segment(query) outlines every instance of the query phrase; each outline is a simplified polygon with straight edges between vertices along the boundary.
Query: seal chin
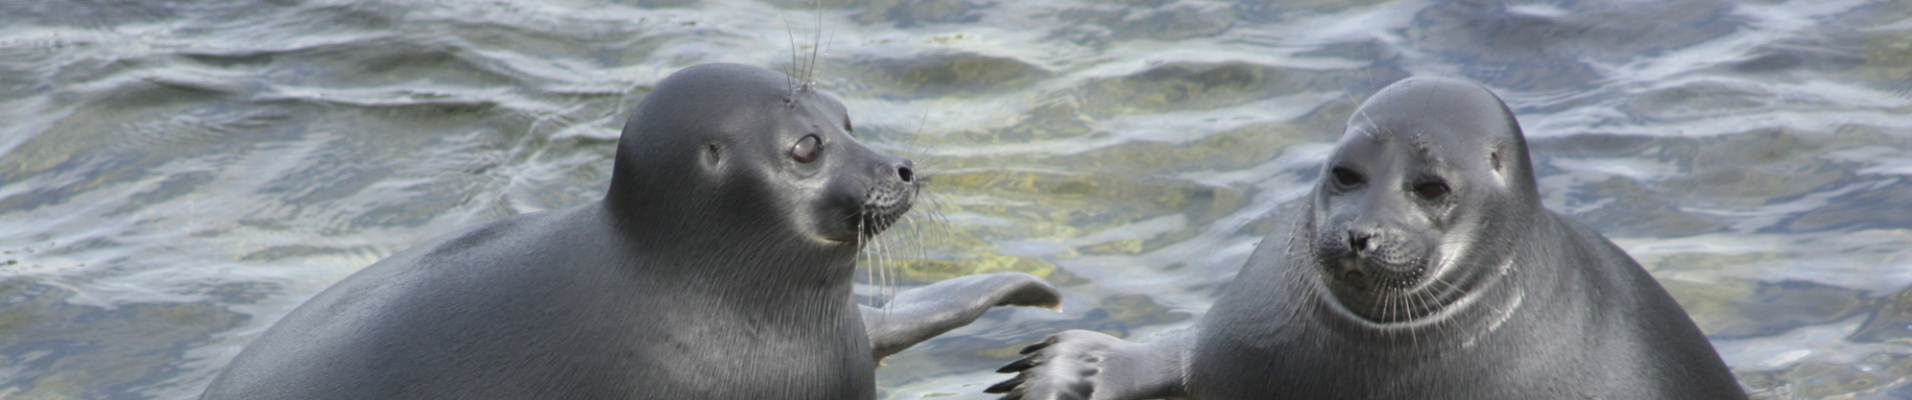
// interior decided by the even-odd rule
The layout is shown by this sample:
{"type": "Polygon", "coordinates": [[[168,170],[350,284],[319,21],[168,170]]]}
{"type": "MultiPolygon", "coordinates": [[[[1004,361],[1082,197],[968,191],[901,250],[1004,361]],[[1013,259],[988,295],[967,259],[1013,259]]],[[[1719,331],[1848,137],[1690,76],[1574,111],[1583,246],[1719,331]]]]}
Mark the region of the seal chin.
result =
{"type": "Polygon", "coordinates": [[[1372,324],[1391,324],[1408,323],[1440,312],[1453,294],[1445,292],[1453,286],[1437,284],[1439,270],[1433,262],[1440,258],[1419,254],[1403,247],[1382,246],[1383,251],[1336,251],[1334,246],[1316,250],[1327,254],[1318,254],[1328,291],[1337,303],[1352,316],[1372,324]]]}

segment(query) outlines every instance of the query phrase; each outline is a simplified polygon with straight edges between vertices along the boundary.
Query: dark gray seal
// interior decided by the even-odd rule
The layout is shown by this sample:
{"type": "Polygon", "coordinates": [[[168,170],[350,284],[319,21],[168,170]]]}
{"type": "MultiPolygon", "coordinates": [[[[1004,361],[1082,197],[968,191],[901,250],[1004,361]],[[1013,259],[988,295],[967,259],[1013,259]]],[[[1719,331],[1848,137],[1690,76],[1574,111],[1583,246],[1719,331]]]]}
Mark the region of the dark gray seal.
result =
{"type": "Polygon", "coordinates": [[[1023,273],[957,278],[900,294],[885,311],[856,306],[851,283],[860,246],[909,210],[919,185],[908,160],[874,151],[850,136],[851,125],[842,103],[776,72],[744,65],[710,64],[684,69],[659,82],[629,118],[619,143],[609,192],[602,201],[567,209],[511,217],[415,246],[363,269],[301,305],[249,345],[211,384],[205,399],[874,399],[873,364],[877,359],[975,319],[988,308],[1000,305],[1058,306],[1060,298],[1051,286],[1023,273]]]}
{"type": "Polygon", "coordinates": [[[1523,135],[1512,113],[1485,87],[1461,80],[1414,78],[1391,84],[1363,104],[1350,119],[1309,200],[1279,209],[1280,227],[1266,237],[1213,307],[1193,328],[1149,343],[1133,343],[1091,331],[1066,331],[1024,350],[1033,354],[1002,369],[1020,374],[987,390],[1014,399],[1129,399],[1162,398],[1229,399],[1744,399],[1744,393],[1703,334],[1661,286],[1627,254],[1590,228],[1542,208],[1523,135]]]}

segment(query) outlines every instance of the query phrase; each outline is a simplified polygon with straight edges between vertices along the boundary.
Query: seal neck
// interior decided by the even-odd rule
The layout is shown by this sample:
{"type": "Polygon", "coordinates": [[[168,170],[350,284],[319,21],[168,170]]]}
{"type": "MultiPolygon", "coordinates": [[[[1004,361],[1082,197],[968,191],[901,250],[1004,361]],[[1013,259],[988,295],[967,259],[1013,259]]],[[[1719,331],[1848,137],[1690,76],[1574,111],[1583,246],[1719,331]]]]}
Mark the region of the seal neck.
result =
{"type": "Polygon", "coordinates": [[[812,293],[846,301],[851,298],[857,250],[853,244],[834,245],[805,239],[774,226],[746,226],[733,216],[704,215],[706,223],[697,223],[699,215],[683,215],[667,218],[656,218],[659,213],[622,210],[632,204],[614,204],[607,201],[597,207],[618,245],[640,262],[630,264],[660,279],[703,290],[734,292],[735,296],[781,301],[787,297],[812,293]]]}

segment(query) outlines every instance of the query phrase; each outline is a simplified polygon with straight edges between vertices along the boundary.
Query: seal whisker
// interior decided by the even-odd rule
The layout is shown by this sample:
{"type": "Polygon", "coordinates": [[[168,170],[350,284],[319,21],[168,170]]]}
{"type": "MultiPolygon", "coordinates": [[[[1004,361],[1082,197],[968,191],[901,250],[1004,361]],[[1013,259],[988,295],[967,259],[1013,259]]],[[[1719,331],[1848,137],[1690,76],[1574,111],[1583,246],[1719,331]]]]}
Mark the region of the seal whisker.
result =
{"type": "MultiPolygon", "coordinates": [[[[1426,299],[1424,299],[1423,294],[1416,291],[1411,291],[1411,293],[1407,293],[1407,304],[1402,305],[1412,309],[1408,312],[1417,312],[1417,310],[1426,310],[1426,299]]],[[[1421,345],[1421,333],[1419,325],[1407,325],[1407,345],[1410,348],[1419,348],[1421,345]]],[[[1440,323],[1434,323],[1431,329],[1440,329],[1440,323]]]]}
{"type": "Polygon", "coordinates": [[[895,256],[891,255],[891,244],[886,238],[883,242],[883,275],[883,297],[888,300],[893,300],[897,299],[897,264],[895,264],[895,256]]]}
{"type": "MultiPolygon", "coordinates": [[[[910,253],[907,237],[893,234],[887,237],[885,246],[891,255],[891,260],[886,266],[892,277],[892,281],[889,287],[891,299],[895,297],[900,291],[900,283],[906,271],[907,258],[903,255],[910,253]]],[[[899,223],[904,222],[908,215],[905,215],[889,224],[894,228],[899,227],[899,223]]]]}
{"type": "Polygon", "coordinates": [[[879,237],[871,233],[881,229],[872,215],[867,211],[868,207],[864,206],[865,211],[861,212],[860,219],[866,228],[859,233],[866,244],[863,250],[871,262],[864,267],[873,274],[876,278],[870,282],[872,301],[883,305],[887,309],[887,302],[883,301],[884,290],[882,274],[884,274],[882,245],[879,237]]]}
{"type": "MultiPolygon", "coordinates": [[[[884,267],[890,279],[886,284],[887,295],[890,299],[894,299],[899,290],[899,284],[903,271],[899,265],[900,259],[895,256],[896,252],[894,239],[896,236],[892,235],[885,241],[885,251],[890,255],[884,267]]],[[[892,225],[896,224],[893,222],[888,225],[892,225]]]]}
{"type": "MultiPolygon", "coordinates": [[[[1442,288],[1431,288],[1429,289],[1451,290],[1457,293],[1456,298],[1465,298],[1468,294],[1466,289],[1446,281],[1440,277],[1436,276],[1430,276],[1426,283],[1430,286],[1438,285],[1442,288]]],[[[1421,291],[1436,302],[1436,304],[1440,304],[1439,297],[1434,295],[1431,291],[1421,291]]]]}
{"type": "Polygon", "coordinates": [[[877,278],[870,283],[874,290],[872,294],[873,300],[880,297],[883,301],[883,309],[887,312],[893,299],[889,297],[889,281],[887,275],[889,271],[887,267],[888,259],[885,249],[884,241],[876,234],[883,231],[880,220],[864,206],[865,211],[861,213],[863,219],[867,221],[871,228],[859,234],[869,237],[868,241],[870,245],[868,250],[871,254],[872,262],[868,267],[877,278]]]}
{"type": "Polygon", "coordinates": [[[1386,129],[1385,127],[1381,127],[1380,124],[1376,123],[1366,111],[1358,109],[1355,113],[1355,115],[1360,117],[1367,122],[1368,126],[1376,129],[1362,129],[1358,132],[1360,132],[1371,140],[1378,140],[1381,138],[1378,135],[1385,132],[1376,132],[1377,129],[1386,129]]]}
{"type": "Polygon", "coordinates": [[[1387,302],[1391,300],[1388,293],[1381,292],[1375,294],[1370,306],[1369,317],[1379,323],[1392,323],[1385,314],[1393,310],[1387,306],[1387,302]]]}
{"type": "MultiPolygon", "coordinates": [[[[1453,298],[1460,299],[1467,298],[1470,294],[1466,288],[1453,284],[1438,276],[1434,276],[1429,279],[1430,285],[1441,285],[1457,293],[1453,298]]],[[[1441,302],[1439,298],[1434,293],[1428,292],[1423,292],[1423,295],[1427,297],[1429,302],[1435,306],[1429,310],[1434,310],[1447,307],[1452,305],[1441,302]]],[[[1499,308],[1489,302],[1483,304],[1496,314],[1505,314],[1499,308]]],[[[1441,324],[1436,324],[1437,328],[1444,325],[1458,325],[1459,321],[1455,319],[1443,320],[1441,324]]]]}
{"type": "MultiPolygon", "coordinates": [[[[886,304],[893,304],[896,292],[896,276],[898,272],[895,264],[897,261],[893,249],[894,245],[893,241],[894,235],[879,238],[881,244],[879,246],[884,255],[883,262],[880,266],[881,270],[886,278],[880,288],[886,301],[886,304]]],[[[885,231],[887,230],[889,224],[886,224],[885,231]]]]}
{"type": "MultiPolygon", "coordinates": [[[[878,267],[884,280],[878,288],[880,294],[884,297],[886,308],[894,303],[896,290],[895,277],[897,272],[895,266],[896,258],[893,251],[893,236],[881,236],[877,238],[878,248],[882,255],[882,261],[878,267]]],[[[886,232],[889,224],[884,224],[886,232]]]]}
{"type": "MultiPolygon", "coordinates": [[[[835,28],[831,26],[829,36],[818,45],[819,48],[825,48],[826,45],[834,41],[835,28]]],[[[823,29],[823,15],[821,9],[821,0],[819,0],[818,24],[819,34],[819,38],[823,38],[820,31],[823,29]]],[[[816,56],[813,56],[813,64],[821,65],[820,59],[820,55],[816,56]]],[[[827,51],[821,51],[822,55],[827,55],[827,51]]],[[[813,75],[818,68],[813,67],[813,75]]],[[[814,75],[812,79],[814,80],[814,75]]]]}
{"type": "Polygon", "coordinates": [[[919,124],[915,132],[907,143],[905,144],[906,148],[914,149],[919,157],[927,156],[927,148],[921,146],[918,142],[921,138],[923,129],[926,125],[927,117],[929,110],[926,109],[919,118],[919,124]]]}
{"type": "MultiPolygon", "coordinates": [[[[1399,307],[1404,320],[1411,320],[1415,317],[1416,305],[1419,301],[1419,296],[1414,292],[1408,291],[1400,293],[1399,307]]],[[[1415,329],[1419,327],[1415,324],[1407,324],[1407,330],[1410,347],[1418,345],[1415,329]]]]}
{"type": "MultiPolygon", "coordinates": [[[[1416,292],[1416,303],[1420,310],[1430,310],[1429,304],[1433,303],[1435,299],[1433,299],[1423,292],[1416,292]]],[[[1417,332],[1412,329],[1410,331],[1410,346],[1419,347],[1418,337],[1417,332]]],[[[1448,321],[1441,321],[1427,327],[1437,334],[1448,321]]]]}
{"type": "MultiPolygon", "coordinates": [[[[853,227],[856,232],[854,244],[867,262],[859,265],[864,269],[866,284],[872,287],[873,292],[876,285],[874,256],[869,252],[867,244],[869,236],[865,234],[866,230],[867,212],[859,210],[853,227]]],[[[866,296],[867,306],[880,309],[887,306],[878,304],[878,294],[871,293],[866,296]]]]}
{"type": "Polygon", "coordinates": [[[821,0],[814,0],[816,26],[813,38],[812,51],[805,70],[802,85],[809,86],[814,83],[816,65],[819,53],[822,46],[823,14],[821,0]]]}
{"type": "MultiPolygon", "coordinates": [[[[1412,321],[1416,316],[1413,312],[1412,302],[1414,301],[1414,293],[1407,291],[1396,291],[1389,296],[1390,300],[1390,307],[1394,308],[1393,313],[1396,319],[1403,321],[1412,321]]],[[[1410,332],[1414,325],[1409,324],[1410,332]]]]}
{"type": "Polygon", "coordinates": [[[873,278],[869,283],[870,291],[869,295],[873,304],[879,305],[877,308],[888,309],[888,300],[884,298],[885,292],[882,275],[884,271],[883,264],[884,260],[880,250],[881,244],[877,237],[865,234],[867,244],[864,250],[870,262],[864,267],[873,278]]]}
{"type": "Polygon", "coordinates": [[[1385,291],[1380,292],[1381,302],[1379,303],[1380,313],[1383,317],[1381,322],[1386,323],[1394,322],[1391,315],[1393,311],[1392,303],[1394,300],[1393,292],[1385,291]]]}
{"type": "Polygon", "coordinates": [[[912,197],[928,203],[928,207],[912,207],[912,214],[922,214],[928,222],[947,227],[950,223],[946,214],[942,211],[955,202],[948,194],[938,191],[930,190],[930,184],[925,181],[935,172],[924,172],[924,168],[916,168],[920,183],[915,184],[910,187],[912,197]]]}
{"type": "MultiPolygon", "coordinates": [[[[893,264],[894,258],[891,252],[890,243],[887,237],[876,236],[873,241],[881,258],[877,266],[883,279],[877,291],[885,298],[886,309],[893,303],[894,275],[893,264]]],[[[889,224],[878,221],[879,226],[879,232],[886,232],[889,224]]]]}
{"type": "MultiPolygon", "coordinates": [[[[872,285],[874,289],[873,297],[882,300],[884,310],[889,309],[890,303],[888,296],[888,283],[886,263],[887,262],[883,249],[883,243],[875,234],[864,233],[869,236],[870,250],[872,253],[873,261],[870,267],[875,272],[877,279],[872,285]]],[[[874,220],[874,216],[866,213],[865,218],[870,219],[871,231],[881,232],[880,221],[874,220]]]]}
{"type": "Polygon", "coordinates": [[[783,9],[779,6],[778,11],[781,18],[785,24],[787,37],[790,45],[790,49],[791,63],[787,69],[785,78],[787,87],[786,96],[794,99],[798,86],[797,81],[800,51],[794,38],[794,29],[783,9]]]}
{"type": "Polygon", "coordinates": [[[914,218],[908,215],[905,215],[906,220],[909,221],[910,229],[916,240],[917,261],[916,266],[920,268],[928,259],[927,243],[925,241],[921,228],[914,218]]]}
{"type": "Polygon", "coordinates": [[[1428,282],[1431,284],[1442,285],[1452,290],[1457,293],[1457,298],[1463,298],[1469,295],[1469,291],[1465,288],[1446,281],[1446,280],[1438,276],[1430,276],[1428,282]]]}

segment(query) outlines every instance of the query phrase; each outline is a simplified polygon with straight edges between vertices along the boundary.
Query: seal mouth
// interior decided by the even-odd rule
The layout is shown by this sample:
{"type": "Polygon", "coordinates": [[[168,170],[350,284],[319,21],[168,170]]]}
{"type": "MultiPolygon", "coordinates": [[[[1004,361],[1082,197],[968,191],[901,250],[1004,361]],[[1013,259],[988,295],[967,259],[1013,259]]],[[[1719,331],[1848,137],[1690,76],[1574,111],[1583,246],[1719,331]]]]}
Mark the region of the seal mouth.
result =
{"type": "Polygon", "coordinates": [[[1405,292],[1415,290],[1425,281],[1430,270],[1428,262],[1434,258],[1406,242],[1387,240],[1343,241],[1338,238],[1320,241],[1315,248],[1317,258],[1330,276],[1339,283],[1360,292],[1405,292]]]}
{"type": "Polygon", "coordinates": [[[1394,260],[1389,260],[1367,257],[1354,256],[1342,258],[1332,264],[1336,267],[1335,278],[1356,289],[1366,291],[1409,291],[1419,287],[1429,269],[1422,262],[1388,262],[1394,260]]]}
{"type": "Polygon", "coordinates": [[[865,195],[859,211],[854,217],[860,235],[864,237],[874,237],[891,227],[913,207],[913,200],[919,187],[911,183],[892,181],[872,187],[865,195]]]}
{"type": "Polygon", "coordinates": [[[1444,303],[1438,287],[1448,287],[1432,283],[1439,280],[1430,275],[1431,268],[1420,262],[1392,263],[1385,260],[1357,255],[1333,259],[1326,263],[1330,292],[1346,310],[1365,320],[1382,324],[1403,323],[1438,313],[1444,303]]]}

